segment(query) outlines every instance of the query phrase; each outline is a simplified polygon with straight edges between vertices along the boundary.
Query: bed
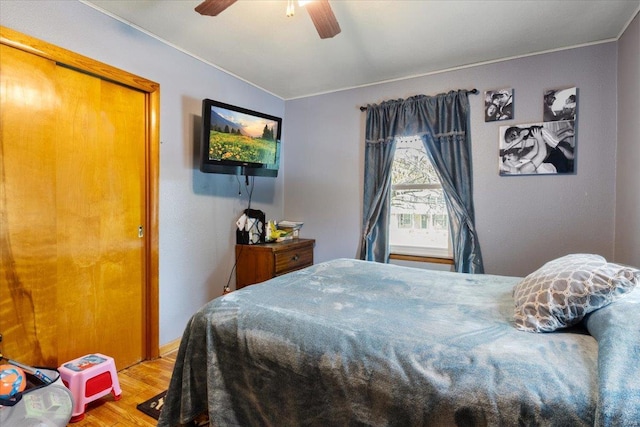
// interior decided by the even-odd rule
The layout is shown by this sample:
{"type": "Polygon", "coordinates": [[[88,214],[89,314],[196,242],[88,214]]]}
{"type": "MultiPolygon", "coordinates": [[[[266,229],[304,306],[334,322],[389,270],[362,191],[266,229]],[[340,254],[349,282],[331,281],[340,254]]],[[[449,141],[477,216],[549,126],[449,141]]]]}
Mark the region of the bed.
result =
{"type": "Polygon", "coordinates": [[[433,271],[340,258],[319,264],[216,298],[196,312],[186,326],[158,426],[165,427],[183,425],[207,413],[212,426],[607,426],[640,426],[640,287],[635,288],[640,272],[632,269],[625,289],[602,300],[602,307],[584,314],[581,321],[553,332],[530,332],[517,329],[514,319],[514,290],[523,278],[433,271]]]}

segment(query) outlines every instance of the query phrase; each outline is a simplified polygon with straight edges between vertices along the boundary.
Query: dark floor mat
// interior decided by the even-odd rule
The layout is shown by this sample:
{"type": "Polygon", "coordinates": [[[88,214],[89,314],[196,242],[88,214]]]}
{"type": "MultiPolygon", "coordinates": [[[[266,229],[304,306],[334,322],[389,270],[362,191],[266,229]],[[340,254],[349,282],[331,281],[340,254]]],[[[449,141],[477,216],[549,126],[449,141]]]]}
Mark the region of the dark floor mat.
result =
{"type": "Polygon", "coordinates": [[[161,393],[146,401],[137,405],[137,409],[152,417],[157,420],[159,418],[160,412],[164,404],[164,399],[167,392],[166,390],[161,393]]]}

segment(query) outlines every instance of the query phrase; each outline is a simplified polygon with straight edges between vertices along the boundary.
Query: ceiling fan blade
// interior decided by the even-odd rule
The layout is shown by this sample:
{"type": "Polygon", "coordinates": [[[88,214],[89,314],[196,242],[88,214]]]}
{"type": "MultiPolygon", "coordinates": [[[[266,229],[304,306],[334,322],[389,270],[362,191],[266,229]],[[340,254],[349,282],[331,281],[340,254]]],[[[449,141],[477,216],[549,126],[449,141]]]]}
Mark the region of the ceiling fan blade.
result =
{"type": "Polygon", "coordinates": [[[341,32],[340,27],[328,1],[329,0],[316,0],[308,3],[305,6],[319,34],[322,39],[333,37],[341,32]]]}
{"type": "Polygon", "coordinates": [[[195,11],[203,15],[216,16],[238,0],[205,0],[195,8],[195,11]]]}

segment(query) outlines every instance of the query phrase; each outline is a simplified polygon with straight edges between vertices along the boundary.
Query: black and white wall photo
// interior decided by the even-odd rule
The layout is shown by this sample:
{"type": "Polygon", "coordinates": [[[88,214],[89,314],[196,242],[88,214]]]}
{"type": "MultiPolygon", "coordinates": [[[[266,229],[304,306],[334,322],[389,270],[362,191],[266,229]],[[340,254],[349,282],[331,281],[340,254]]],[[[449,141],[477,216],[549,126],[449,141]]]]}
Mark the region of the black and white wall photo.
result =
{"type": "Polygon", "coordinates": [[[543,121],[547,122],[563,120],[576,120],[577,112],[577,87],[572,87],[570,88],[545,90],[543,98],[543,121]]]}
{"type": "Polygon", "coordinates": [[[564,120],[539,123],[523,124],[512,126],[501,126],[499,136],[499,172],[501,176],[512,175],[557,174],[574,174],[576,147],[575,122],[572,120],[564,120]]]}
{"type": "Polygon", "coordinates": [[[485,122],[490,122],[502,120],[508,120],[513,119],[513,89],[501,89],[499,90],[495,90],[485,91],[485,122]]]}

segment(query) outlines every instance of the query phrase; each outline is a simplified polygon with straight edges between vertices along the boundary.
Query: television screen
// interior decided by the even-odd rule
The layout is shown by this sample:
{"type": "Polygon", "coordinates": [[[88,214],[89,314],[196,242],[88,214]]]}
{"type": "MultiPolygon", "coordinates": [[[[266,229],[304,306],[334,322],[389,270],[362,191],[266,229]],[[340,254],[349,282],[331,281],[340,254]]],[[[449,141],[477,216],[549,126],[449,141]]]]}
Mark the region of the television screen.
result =
{"type": "Polygon", "coordinates": [[[209,173],[222,173],[242,175],[277,176],[279,165],[281,129],[282,122],[281,118],[215,101],[206,98],[203,102],[202,129],[202,152],[200,170],[209,173]]]}

